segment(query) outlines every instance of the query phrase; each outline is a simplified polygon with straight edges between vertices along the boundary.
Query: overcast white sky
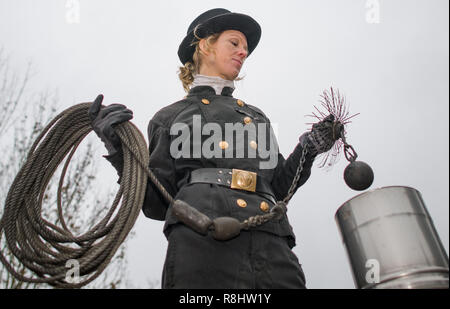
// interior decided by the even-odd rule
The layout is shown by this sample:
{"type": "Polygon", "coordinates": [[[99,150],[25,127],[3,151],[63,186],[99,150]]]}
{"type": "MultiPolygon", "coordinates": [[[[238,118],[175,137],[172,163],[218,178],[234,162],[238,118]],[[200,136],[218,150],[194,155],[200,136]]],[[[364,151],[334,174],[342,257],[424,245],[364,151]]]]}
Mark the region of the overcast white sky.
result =
{"type": "MultiPolygon", "coordinates": [[[[33,90],[58,89],[61,111],[75,103],[91,101],[100,93],[105,94],[105,104],[120,102],[134,111],[134,123],[146,134],[147,122],[159,109],[180,99],[185,95],[176,73],[179,65],[177,50],[192,20],[207,9],[219,7],[250,15],[260,23],[263,32],[260,43],[241,71],[246,79],[236,83],[235,97],[261,108],[278,127],[280,151],[286,156],[291,153],[300,135],[308,128],[306,115],[311,113],[323,90],[332,86],[344,93],[353,113],[361,113],[347,128],[348,142],[354,146],[361,160],[370,164],[376,176],[371,189],[394,185],[410,186],[420,191],[447,252],[449,241],[449,44],[449,2],[445,0],[355,0],[205,1],[80,0],[76,1],[48,0],[0,0],[0,44],[10,56],[13,69],[23,70],[27,61],[32,61],[35,75],[30,85],[33,90]],[[374,12],[365,5],[371,3],[379,4],[379,23],[373,23],[374,12]]],[[[351,271],[334,218],[335,211],[345,202],[359,193],[347,187],[341,177],[347,162],[343,157],[329,173],[315,167],[309,180],[296,194],[289,204],[289,217],[297,236],[297,245],[294,250],[303,266],[309,288],[354,288],[351,271]]],[[[128,254],[130,270],[128,279],[137,286],[143,286],[146,281],[160,279],[167,244],[162,232],[162,222],[146,219],[142,213],[135,227],[135,236],[130,243],[128,254]]]]}

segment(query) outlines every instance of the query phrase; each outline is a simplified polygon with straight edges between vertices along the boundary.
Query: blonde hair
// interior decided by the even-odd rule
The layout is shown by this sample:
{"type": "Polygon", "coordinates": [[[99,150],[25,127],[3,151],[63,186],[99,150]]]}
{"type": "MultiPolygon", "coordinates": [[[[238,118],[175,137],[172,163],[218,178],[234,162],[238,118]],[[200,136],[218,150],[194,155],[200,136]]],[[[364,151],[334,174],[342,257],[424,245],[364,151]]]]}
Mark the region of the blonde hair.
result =
{"type": "MultiPolygon", "coordinates": [[[[178,76],[182,83],[182,85],[185,91],[189,93],[190,87],[194,80],[194,75],[199,73],[201,65],[202,64],[200,54],[202,53],[199,42],[202,39],[196,34],[198,26],[194,30],[194,35],[197,40],[191,43],[191,46],[195,46],[195,50],[192,57],[192,61],[187,61],[184,66],[179,66],[178,76]]],[[[215,33],[206,37],[205,40],[206,50],[209,52],[215,53],[215,51],[212,47],[213,44],[217,42],[221,34],[222,33],[215,33]]],[[[240,80],[243,78],[237,78],[234,80],[240,80]]]]}

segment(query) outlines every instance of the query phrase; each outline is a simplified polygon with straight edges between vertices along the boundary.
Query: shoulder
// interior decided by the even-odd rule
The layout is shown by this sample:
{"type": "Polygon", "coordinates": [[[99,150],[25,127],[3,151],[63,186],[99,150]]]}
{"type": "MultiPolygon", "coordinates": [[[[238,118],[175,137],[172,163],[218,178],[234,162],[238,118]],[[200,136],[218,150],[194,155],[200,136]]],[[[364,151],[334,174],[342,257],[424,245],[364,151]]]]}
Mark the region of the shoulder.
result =
{"type": "Polygon", "coordinates": [[[185,98],[181,100],[164,107],[157,111],[153,117],[150,121],[149,126],[149,130],[151,126],[158,126],[166,128],[170,127],[177,115],[190,106],[193,102],[185,98]]]}
{"type": "Polygon", "coordinates": [[[253,105],[247,104],[247,107],[264,117],[267,121],[269,120],[265,113],[259,108],[253,105]]]}

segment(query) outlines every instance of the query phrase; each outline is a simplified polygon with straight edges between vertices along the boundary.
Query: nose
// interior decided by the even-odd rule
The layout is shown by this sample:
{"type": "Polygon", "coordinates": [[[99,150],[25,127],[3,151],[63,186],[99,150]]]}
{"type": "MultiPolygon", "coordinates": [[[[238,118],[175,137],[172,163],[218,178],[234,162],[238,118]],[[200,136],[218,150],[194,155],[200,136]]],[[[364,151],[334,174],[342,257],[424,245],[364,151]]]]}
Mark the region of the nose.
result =
{"type": "Polygon", "coordinates": [[[244,48],[241,48],[238,53],[238,55],[242,60],[243,61],[245,60],[248,55],[248,51],[244,48]]]}

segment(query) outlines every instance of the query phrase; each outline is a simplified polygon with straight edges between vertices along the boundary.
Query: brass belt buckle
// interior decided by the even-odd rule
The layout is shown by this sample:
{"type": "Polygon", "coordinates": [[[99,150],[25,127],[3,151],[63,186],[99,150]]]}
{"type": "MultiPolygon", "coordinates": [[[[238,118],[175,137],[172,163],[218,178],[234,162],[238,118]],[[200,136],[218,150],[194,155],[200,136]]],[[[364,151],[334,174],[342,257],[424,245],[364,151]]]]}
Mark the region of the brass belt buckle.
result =
{"type": "Polygon", "coordinates": [[[257,173],[238,169],[232,169],[232,177],[231,188],[235,189],[239,189],[254,192],[256,191],[256,189],[257,173]]]}

